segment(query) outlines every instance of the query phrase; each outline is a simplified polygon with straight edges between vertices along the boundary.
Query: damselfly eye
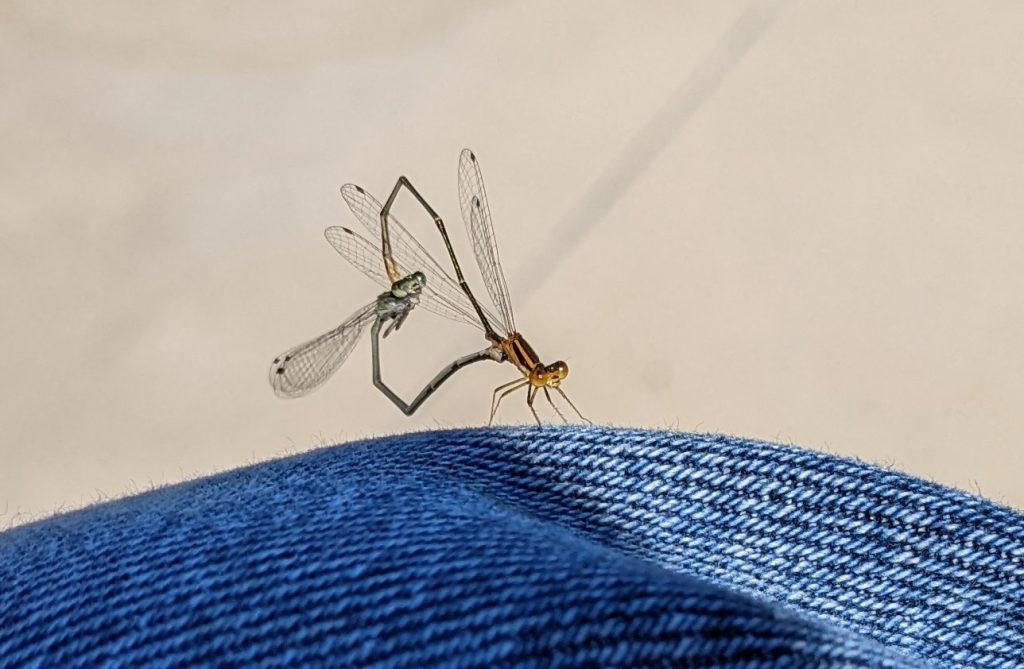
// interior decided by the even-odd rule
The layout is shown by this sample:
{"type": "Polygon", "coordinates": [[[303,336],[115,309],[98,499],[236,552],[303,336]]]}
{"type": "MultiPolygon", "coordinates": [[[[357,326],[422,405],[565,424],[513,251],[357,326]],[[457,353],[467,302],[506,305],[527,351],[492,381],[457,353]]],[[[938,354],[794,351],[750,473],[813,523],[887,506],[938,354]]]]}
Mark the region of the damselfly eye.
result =
{"type": "Polygon", "coordinates": [[[547,372],[554,377],[560,380],[565,378],[568,374],[568,365],[563,361],[557,361],[547,367],[547,372]]]}

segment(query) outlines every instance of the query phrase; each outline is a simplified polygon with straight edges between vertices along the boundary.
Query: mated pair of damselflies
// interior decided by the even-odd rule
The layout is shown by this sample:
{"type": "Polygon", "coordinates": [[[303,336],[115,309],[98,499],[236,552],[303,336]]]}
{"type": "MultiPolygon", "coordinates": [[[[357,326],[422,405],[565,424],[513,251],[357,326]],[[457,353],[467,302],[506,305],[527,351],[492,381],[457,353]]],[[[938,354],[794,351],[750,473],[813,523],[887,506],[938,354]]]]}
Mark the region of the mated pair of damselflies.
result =
{"type": "Polygon", "coordinates": [[[541,423],[533,403],[540,390],[562,420],[568,422],[549,392],[555,389],[580,418],[587,421],[559,386],[569,373],[567,363],[560,361],[546,365],[516,328],[507,285],[498,255],[488,201],[479,164],[474,154],[467,149],[460,155],[458,181],[461,212],[493,310],[479,303],[466,281],[441,217],[404,176],[399,178],[384,206],[361,187],[350,184],[341,187],[342,195],[352,212],[372,236],[368,239],[341,225],[327,228],[324,236],[343,257],[387,290],[357,312],[338,327],[275,358],[270,369],[270,383],[278,397],[301,397],[319,387],[343,364],[370,323],[374,385],[407,415],[413,414],[453,373],[472,363],[487,360],[512,363],[523,376],[493,390],[489,422],[493,422],[500,403],[509,394],[525,388],[527,404],[537,423],[541,423]],[[383,337],[399,329],[413,309],[419,305],[437,314],[481,329],[488,343],[487,348],[455,360],[440,371],[411,402],[405,402],[383,382],[380,361],[380,329],[386,325],[383,337]],[[391,207],[404,186],[432,218],[443,240],[455,272],[454,280],[391,213],[391,207]]]}

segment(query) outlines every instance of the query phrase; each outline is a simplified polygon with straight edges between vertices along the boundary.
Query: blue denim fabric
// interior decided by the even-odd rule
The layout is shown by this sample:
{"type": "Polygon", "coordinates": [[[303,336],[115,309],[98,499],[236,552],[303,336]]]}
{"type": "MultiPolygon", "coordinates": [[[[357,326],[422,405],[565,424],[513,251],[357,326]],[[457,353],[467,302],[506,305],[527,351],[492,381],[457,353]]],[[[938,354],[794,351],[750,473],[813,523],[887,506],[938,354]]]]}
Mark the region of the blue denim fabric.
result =
{"type": "Polygon", "coordinates": [[[1024,518],[985,500],[868,465],[793,448],[726,437],[598,428],[482,428],[413,434],[318,450],[71,513],[0,534],[0,666],[455,666],[894,667],[1022,668],[1024,655],[1024,518]]]}

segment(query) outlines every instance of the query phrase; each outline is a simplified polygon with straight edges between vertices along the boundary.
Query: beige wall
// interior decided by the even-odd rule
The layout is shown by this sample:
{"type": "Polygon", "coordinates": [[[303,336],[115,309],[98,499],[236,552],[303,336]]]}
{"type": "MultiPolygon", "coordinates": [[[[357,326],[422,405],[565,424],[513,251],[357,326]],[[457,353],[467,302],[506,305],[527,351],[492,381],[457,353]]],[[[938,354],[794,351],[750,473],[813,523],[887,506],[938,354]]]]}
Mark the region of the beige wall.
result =
{"type": "MultiPolygon", "coordinates": [[[[465,260],[471,262],[458,214],[455,172],[458,150],[469,145],[480,155],[519,325],[544,357],[566,357],[573,371],[564,388],[599,423],[733,433],[864,458],[1022,507],[1024,372],[1022,273],[1024,190],[1024,5],[1018,2],[786,3],[390,3],[259,3],[141,3],[119,0],[103,3],[7,2],[0,5],[0,226],[0,336],[6,373],[0,405],[0,522],[18,522],[50,511],[328,443],[378,434],[484,423],[492,387],[513,378],[511,368],[488,364],[466,370],[411,419],[400,415],[369,383],[369,346],[364,342],[333,381],[309,398],[282,402],[269,391],[265,372],[273,355],[338,323],[378,291],[324,243],[322,228],[353,221],[336,189],[351,180],[383,198],[399,174],[409,175],[450,222],[465,260]]],[[[407,394],[449,359],[484,344],[476,331],[422,312],[387,343],[388,377],[407,394]]],[[[438,252],[429,223],[404,203],[404,221],[438,252]]],[[[500,414],[505,422],[531,421],[519,397],[500,414]]]]}

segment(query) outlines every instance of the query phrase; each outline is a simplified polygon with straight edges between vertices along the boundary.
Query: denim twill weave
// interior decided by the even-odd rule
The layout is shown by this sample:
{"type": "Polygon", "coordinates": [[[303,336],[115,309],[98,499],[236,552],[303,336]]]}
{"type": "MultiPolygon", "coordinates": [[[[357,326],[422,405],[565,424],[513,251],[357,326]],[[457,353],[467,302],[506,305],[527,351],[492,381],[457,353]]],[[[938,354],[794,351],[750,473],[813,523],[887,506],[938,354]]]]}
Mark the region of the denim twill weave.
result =
{"type": "Polygon", "coordinates": [[[1024,667],[1024,518],[994,503],[870,465],[782,446],[728,437],[600,428],[549,427],[460,430],[405,435],[315,451],[69,513],[0,534],[0,667],[373,666],[653,666],[762,668],[793,667],[1024,667]]]}

